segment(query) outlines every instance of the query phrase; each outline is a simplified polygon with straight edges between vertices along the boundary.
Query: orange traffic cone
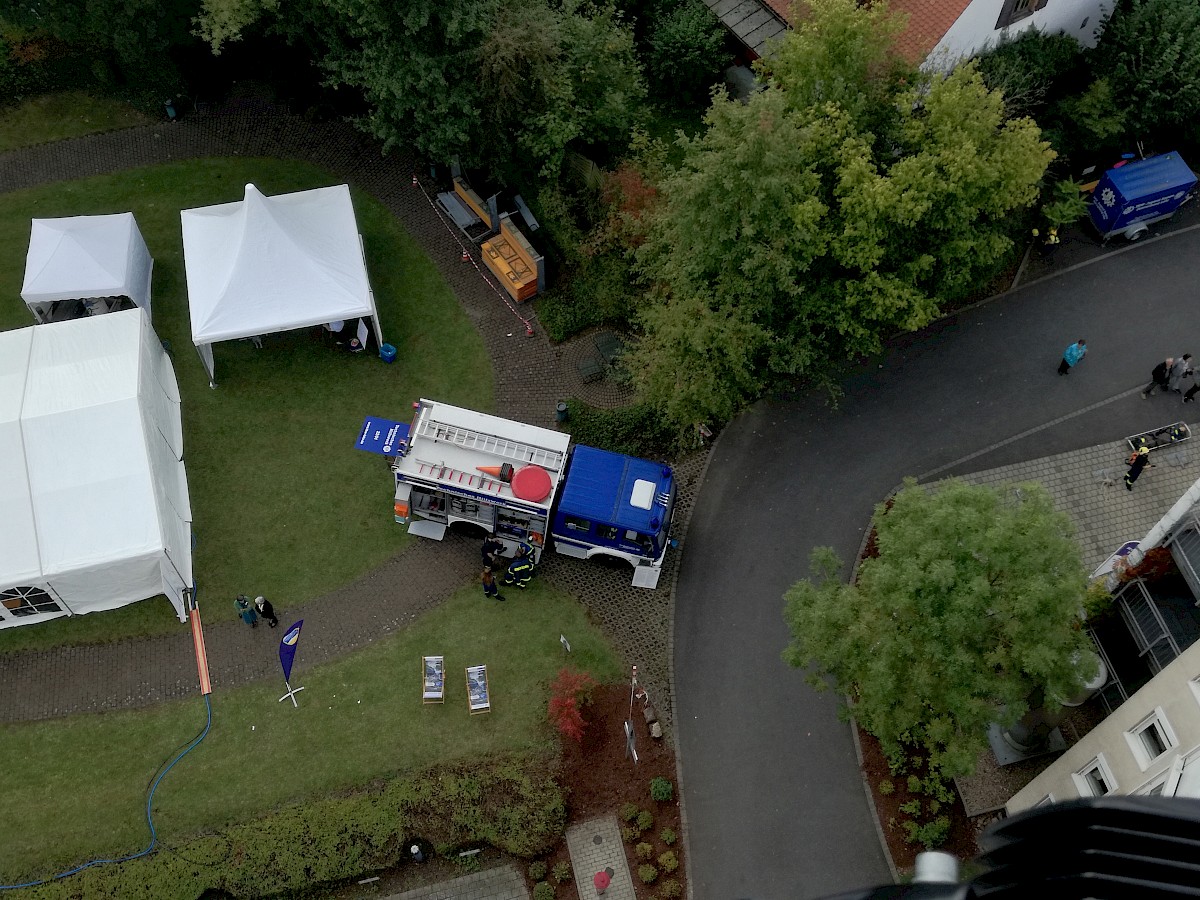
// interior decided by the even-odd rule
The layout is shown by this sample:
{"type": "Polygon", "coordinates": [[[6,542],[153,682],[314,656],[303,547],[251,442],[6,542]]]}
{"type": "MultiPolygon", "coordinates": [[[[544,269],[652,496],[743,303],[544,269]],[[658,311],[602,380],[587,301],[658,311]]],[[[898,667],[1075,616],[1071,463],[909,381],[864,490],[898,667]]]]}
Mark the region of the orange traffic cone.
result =
{"type": "Polygon", "coordinates": [[[505,483],[511,482],[514,469],[512,465],[507,463],[499,466],[476,466],[477,470],[494,477],[505,483]]]}

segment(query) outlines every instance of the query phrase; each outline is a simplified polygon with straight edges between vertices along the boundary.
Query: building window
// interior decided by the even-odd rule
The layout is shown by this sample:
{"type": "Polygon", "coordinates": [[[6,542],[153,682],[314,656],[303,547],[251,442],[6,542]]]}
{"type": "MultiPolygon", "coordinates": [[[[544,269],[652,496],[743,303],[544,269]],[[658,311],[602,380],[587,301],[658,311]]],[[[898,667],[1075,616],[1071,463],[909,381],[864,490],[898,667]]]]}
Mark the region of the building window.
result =
{"type": "Polygon", "coordinates": [[[1097,797],[1112,793],[1116,790],[1117,784],[1102,753],[1086,766],[1071,776],[1081,797],[1097,797]]]}
{"type": "Polygon", "coordinates": [[[1002,29],[1031,15],[1047,5],[1048,0],[1005,0],[995,28],[1002,29]]]}
{"type": "Polygon", "coordinates": [[[23,617],[36,615],[40,613],[62,612],[62,607],[46,591],[37,587],[27,586],[8,589],[0,593],[0,606],[11,617],[23,617]]]}
{"type": "Polygon", "coordinates": [[[1144,770],[1177,745],[1174,732],[1160,706],[1126,733],[1126,738],[1141,769],[1144,770]]]}
{"type": "Polygon", "coordinates": [[[591,527],[591,521],[572,516],[564,516],[564,523],[565,527],[568,531],[580,533],[587,533],[591,527]]]}

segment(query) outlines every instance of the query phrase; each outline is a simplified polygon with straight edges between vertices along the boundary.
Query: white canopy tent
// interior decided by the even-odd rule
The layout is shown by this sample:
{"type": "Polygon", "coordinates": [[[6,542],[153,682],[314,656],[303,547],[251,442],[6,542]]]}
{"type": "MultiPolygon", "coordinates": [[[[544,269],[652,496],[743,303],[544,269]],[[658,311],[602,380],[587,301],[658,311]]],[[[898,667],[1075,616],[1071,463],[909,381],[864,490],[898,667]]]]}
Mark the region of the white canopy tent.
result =
{"type": "Polygon", "coordinates": [[[0,333],[0,629],[61,617],[111,609],[165,593],[182,621],[186,618],[183,592],[192,585],[190,522],[192,518],[184,465],[179,393],[172,366],[144,311],[136,309],[0,333]]]}
{"type": "Polygon", "coordinates": [[[340,185],[269,197],[248,183],[244,200],[181,212],[186,271],[193,341],[214,384],[213,342],[249,337],[370,316],[377,342],[382,347],[382,337],[348,185],[340,185]]]}
{"type": "Polygon", "coordinates": [[[151,288],[153,261],[132,213],[44,219],[33,219],[21,295],[39,322],[47,322],[53,301],[127,296],[137,306],[151,313],[151,288]]]}

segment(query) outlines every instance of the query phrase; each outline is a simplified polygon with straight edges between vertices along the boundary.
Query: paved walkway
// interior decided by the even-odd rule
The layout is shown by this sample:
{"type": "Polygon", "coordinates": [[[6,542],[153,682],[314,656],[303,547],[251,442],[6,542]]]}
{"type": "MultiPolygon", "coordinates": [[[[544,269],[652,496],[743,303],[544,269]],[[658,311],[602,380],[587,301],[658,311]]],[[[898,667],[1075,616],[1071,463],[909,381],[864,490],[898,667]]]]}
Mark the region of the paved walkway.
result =
{"type": "Polygon", "coordinates": [[[388,896],[383,900],[528,900],[529,895],[524,878],[513,865],[503,865],[424,887],[388,896]]]}
{"type": "Polygon", "coordinates": [[[601,871],[609,872],[611,881],[604,895],[607,900],[635,900],[636,895],[617,820],[613,815],[582,823],[568,828],[566,837],[579,898],[595,897],[594,876],[601,871]]]}

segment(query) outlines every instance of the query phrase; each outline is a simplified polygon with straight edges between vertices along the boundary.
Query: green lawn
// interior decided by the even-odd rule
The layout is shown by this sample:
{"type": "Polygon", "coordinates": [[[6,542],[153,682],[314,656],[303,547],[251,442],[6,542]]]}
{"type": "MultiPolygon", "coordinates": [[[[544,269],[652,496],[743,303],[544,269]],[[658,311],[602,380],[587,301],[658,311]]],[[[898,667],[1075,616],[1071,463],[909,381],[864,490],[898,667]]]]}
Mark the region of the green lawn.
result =
{"type": "Polygon", "coordinates": [[[71,91],[34,97],[15,104],[0,107],[0,152],[26,146],[99,132],[145,124],[152,120],[126,104],[111,98],[93,97],[82,91],[71,91]]]}
{"type": "MultiPolygon", "coordinates": [[[[19,298],[31,218],[133,211],[155,261],[153,319],[158,334],[171,342],[182,395],[186,461],[197,540],[193,570],[209,621],[233,615],[232,598],[237,592],[266,594],[278,609],[324,594],[377,566],[400,547],[403,537],[392,516],[393,482],[382,458],[352,448],[364,414],[407,419],[412,399],[428,396],[484,411],[492,407],[491,369],[482,341],[432,262],[381,204],[355,191],[354,201],[385,338],[400,350],[396,363],[387,366],[374,356],[337,354],[306,331],[268,336],[262,351],[237,341],[215,345],[218,388],[212,391],[190,339],[179,210],[241,199],[247,181],[272,194],[337,183],[329,173],[293,162],[259,159],[211,159],[163,165],[0,196],[0,297],[0,330],[26,326],[33,320],[19,298]]],[[[180,627],[165,599],[159,598],[113,611],[0,631],[0,652],[59,644],[104,641],[180,627]]]]}
{"type": "MultiPolygon", "coordinates": [[[[292,683],[306,688],[298,694],[299,709],[276,701],[284,691],[282,681],[214,693],[212,732],[162,782],[155,796],[155,822],[164,843],[175,844],[200,831],[248,821],[284,804],[346,790],[394,773],[547,748],[552,737],[546,720],[547,686],[565,662],[558,635],[567,634],[572,646],[570,666],[591,672],[601,683],[620,679],[623,669],[578,602],[537,583],[502,604],[483,600],[473,584],[396,636],[386,638],[344,660],[311,670],[304,666],[304,642],[322,639],[317,629],[302,634],[292,683]],[[446,657],[446,704],[423,706],[420,696],[420,657],[431,653],[446,657]],[[489,714],[472,716],[467,711],[464,668],[476,664],[487,664],[493,708],[489,714]]],[[[197,697],[144,711],[81,716],[55,722],[0,727],[0,753],[5,815],[0,818],[0,882],[48,875],[98,855],[126,854],[146,846],[145,793],[159,766],[201,730],[205,721],[204,703],[197,697]]],[[[274,653],[273,633],[263,635],[263,653],[274,653]]]]}

